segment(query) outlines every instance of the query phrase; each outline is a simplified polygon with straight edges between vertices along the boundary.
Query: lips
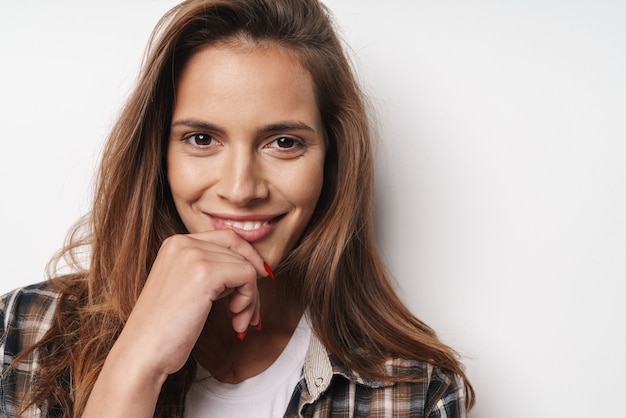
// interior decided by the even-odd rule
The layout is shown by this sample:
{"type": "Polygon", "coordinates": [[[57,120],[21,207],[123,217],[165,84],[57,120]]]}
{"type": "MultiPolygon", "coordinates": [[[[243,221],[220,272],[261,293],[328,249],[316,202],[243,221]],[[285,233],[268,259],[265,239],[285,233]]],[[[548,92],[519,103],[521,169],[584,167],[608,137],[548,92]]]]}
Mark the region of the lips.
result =
{"type": "Polygon", "coordinates": [[[267,225],[269,221],[260,222],[258,221],[237,221],[226,219],[222,220],[223,224],[230,226],[234,229],[238,229],[246,231],[250,231],[259,229],[262,227],[267,225]]]}
{"type": "Polygon", "coordinates": [[[275,226],[277,221],[285,215],[276,215],[234,216],[221,214],[219,215],[213,214],[207,214],[215,230],[223,230],[228,229],[232,230],[248,242],[255,242],[261,240],[271,233],[275,226]]]}

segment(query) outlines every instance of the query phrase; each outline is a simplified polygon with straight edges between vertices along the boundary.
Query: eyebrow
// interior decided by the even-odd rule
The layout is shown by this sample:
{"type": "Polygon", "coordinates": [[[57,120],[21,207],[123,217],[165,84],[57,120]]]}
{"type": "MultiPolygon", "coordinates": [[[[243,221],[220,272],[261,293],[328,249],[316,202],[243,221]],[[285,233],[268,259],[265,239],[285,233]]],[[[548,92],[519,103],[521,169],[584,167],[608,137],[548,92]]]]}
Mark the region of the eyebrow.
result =
{"type": "MultiPolygon", "coordinates": [[[[297,121],[283,121],[281,122],[275,123],[264,126],[259,130],[262,133],[268,133],[303,130],[315,133],[314,129],[305,123],[297,121]]],[[[207,130],[219,132],[225,132],[226,130],[218,125],[194,119],[181,119],[172,123],[171,127],[184,126],[195,129],[202,130],[207,130]]]]}
{"type": "Polygon", "coordinates": [[[195,129],[202,130],[209,130],[222,132],[225,130],[216,125],[209,123],[193,119],[181,119],[183,120],[178,120],[172,123],[171,127],[173,128],[179,126],[183,126],[195,129]]]}
{"type": "Polygon", "coordinates": [[[309,131],[314,133],[315,131],[313,128],[301,122],[295,121],[288,121],[284,122],[268,125],[262,128],[261,132],[265,133],[269,133],[283,131],[291,131],[302,130],[309,131]]]}

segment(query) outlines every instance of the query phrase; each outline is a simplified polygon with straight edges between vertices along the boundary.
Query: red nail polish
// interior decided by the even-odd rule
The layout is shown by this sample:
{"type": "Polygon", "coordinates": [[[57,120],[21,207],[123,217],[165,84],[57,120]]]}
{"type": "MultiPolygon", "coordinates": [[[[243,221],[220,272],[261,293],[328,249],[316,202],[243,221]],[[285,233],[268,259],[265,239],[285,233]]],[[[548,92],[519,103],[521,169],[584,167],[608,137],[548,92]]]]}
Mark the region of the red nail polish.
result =
{"type": "Polygon", "coordinates": [[[246,332],[238,333],[237,334],[237,338],[241,341],[243,341],[246,335],[247,331],[246,332]]]}
{"type": "Polygon", "coordinates": [[[258,331],[261,331],[262,329],[262,323],[260,318],[259,317],[259,321],[257,325],[255,325],[255,329],[258,331]]]}
{"type": "Polygon", "coordinates": [[[275,279],[275,277],[268,264],[266,263],[264,263],[264,267],[270,278],[273,280],[275,279]]]}

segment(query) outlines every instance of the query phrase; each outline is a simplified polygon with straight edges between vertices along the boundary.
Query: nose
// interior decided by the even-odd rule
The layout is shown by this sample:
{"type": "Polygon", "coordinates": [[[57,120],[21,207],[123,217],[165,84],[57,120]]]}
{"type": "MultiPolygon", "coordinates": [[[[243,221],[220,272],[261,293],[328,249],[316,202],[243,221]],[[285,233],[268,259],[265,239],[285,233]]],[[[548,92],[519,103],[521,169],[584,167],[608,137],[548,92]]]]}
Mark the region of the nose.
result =
{"type": "Polygon", "coordinates": [[[264,177],[264,173],[258,157],[255,152],[234,147],[227,152],[228,156],[224,162],[216,190],[219,197],[228,201],[233,205],[239,207],[244,207],[254,201],[261,200],[267,197],[269,189],[266,181],[264,177]]]}

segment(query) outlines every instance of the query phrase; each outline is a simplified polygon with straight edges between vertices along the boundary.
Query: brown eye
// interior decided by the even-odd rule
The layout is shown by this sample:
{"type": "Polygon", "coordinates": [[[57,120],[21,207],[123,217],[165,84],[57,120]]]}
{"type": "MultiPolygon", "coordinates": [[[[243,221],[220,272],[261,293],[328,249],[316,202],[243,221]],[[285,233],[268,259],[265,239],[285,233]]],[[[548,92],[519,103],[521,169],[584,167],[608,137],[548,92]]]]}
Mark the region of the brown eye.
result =
{"type": "Polygon", "coordinates": [[[284,136],[276,136],[265,147],[273,152],[273,156],[274,155],[281,158],[289,158],[296,157],[300,155],[305,152],[307,147],[304,142],[296,137],[284,136]]]}
{"type": "Polygon", "coordinates": [[[207,134],[195,134],[188,136],[187,139],[192,145],[205,146],[210,145],[213,140],[212,136],[211,136],[207,134]]]}
{"type": "Polygon", "coordinates": [[[277,146],[281,148],[293,148],[296,143],[296,142],[293,138],[285,137],[281,137],[276,140],[276,142],[277,146]]]}

